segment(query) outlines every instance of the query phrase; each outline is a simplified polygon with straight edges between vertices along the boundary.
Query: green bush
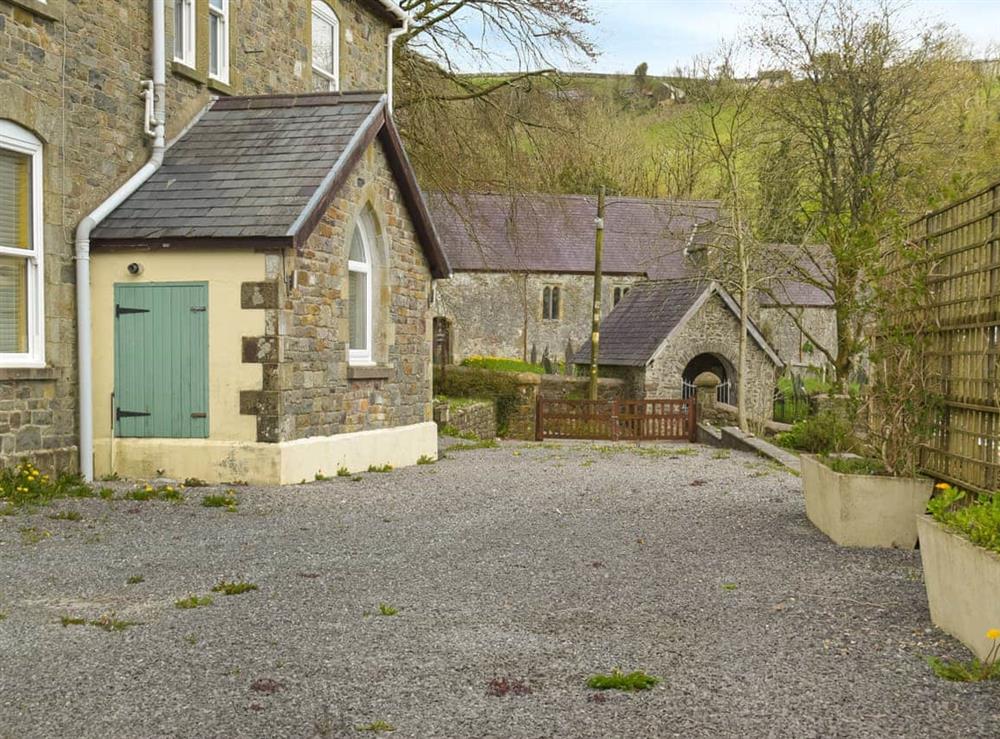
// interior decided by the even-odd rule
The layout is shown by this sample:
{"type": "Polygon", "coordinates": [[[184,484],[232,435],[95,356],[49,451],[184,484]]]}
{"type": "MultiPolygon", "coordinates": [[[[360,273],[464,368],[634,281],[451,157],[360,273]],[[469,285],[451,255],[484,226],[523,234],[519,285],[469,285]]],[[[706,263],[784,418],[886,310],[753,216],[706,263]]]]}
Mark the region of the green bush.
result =
{"type": "Polygon", "coordinates": [[[498,432],[501,437],[507,433],[510,421],[520,404],[520,391],[516,379],[512,374],[482,369],[470,368],[447,371],[442,379],[439,369],[435,368],[434,383],[434,394],[452,397],[480,398],[495,401],[498,432]]]}
{"type": "Polygon", "coordinates": [[[776,440],[781,446],[800,451],[822,454],[836,453],[852,451],[856,448],[856,442],[851,425],[848,420],[841,415],[826,411],[793,424],[792,430],[777,435],[776,440]]]}
{"type": "Polygon", "coordinates": [[[533,364],[520,360],[493,357],[477,356],[472,356],[465,359],[461,362],[461,366],[483,369],[502,372],[527,372],[537,374],[543,374],[544,370],[543,366],[539,364],[533,364]]]}
{"type": "Polygon", "coordinates": [[[967,492],[946,484],[938,485],[938,491],[928,504],[928,510],[934,519],[980,546],[1000,554],[1000,495],[978,495],[975,499],[967,492]]]}

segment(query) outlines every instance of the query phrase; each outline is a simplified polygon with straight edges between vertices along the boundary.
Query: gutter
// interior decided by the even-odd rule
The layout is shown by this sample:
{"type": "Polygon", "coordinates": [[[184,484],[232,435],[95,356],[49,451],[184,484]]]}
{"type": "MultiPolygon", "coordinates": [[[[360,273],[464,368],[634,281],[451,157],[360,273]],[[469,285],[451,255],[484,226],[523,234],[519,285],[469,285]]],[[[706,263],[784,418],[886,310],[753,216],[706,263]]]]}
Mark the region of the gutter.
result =
{"type": "Polygon", "coordinates": [[[78,361],[79,369],[79,465],[81,474],[88,483],[94,480],[93,392],[90,263],[90,239],[92,231],[156,172],[162,164],[165,150],[166,98],[165,23],[164,0],[152,0],[152,85],[146,84],[146,113],[145,130],[153,139],[152,150],[149,161],[110,196],[81,221],[77,227],[75,243],[78,361]]]}
{"type": "Polygon", "coordinates": [[[394,45],[396,40],[407,33],[409,29],[410,16],[391,0],[382,0],[382,4],[401,22],[400,26],[390,31],[387,37],[386,72],[386,80],[387,106],[389,114],[393,112],[394,88],[394,45]]]}

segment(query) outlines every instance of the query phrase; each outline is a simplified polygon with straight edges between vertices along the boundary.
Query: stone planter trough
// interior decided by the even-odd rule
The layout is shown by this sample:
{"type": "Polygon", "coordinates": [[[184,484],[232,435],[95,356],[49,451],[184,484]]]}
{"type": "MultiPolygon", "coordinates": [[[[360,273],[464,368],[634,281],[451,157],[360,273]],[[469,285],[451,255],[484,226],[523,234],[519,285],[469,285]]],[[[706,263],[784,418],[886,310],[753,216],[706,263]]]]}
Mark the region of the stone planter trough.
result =
{"type": "Polygon", "coordinates": [[[840,546],[913,549],[917,542],[916,515],[924,512],[933,490],[933,481],[925,478],[899,478],[869,475],[853,475],[836,472],[825,465],[815,455],[801,455],[802,476],[807,515],[810,521],[840,546]]]}
{"type": "Polygon", "coordinates": [[[953,532],[927,515],[916,516],[925,584],[933,623],[962,642],[980,658],[984,658],[992,645],[985,635],[989,629],[1000,628],[1000,555],[974,544],[964,537],[953,532]]]}

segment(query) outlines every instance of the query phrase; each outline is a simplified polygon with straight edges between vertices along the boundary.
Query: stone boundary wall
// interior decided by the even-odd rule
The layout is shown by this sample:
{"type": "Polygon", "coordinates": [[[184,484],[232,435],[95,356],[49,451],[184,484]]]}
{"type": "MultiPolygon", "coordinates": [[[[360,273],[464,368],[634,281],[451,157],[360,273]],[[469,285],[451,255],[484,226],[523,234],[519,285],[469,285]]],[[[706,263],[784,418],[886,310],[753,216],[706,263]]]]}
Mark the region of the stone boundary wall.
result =
{"type": "MultiPolygon", "coordinates": [[[[583,399],[587,397],[589,379],[584,377],[571,377],[559,375],[541,375],[540,396],[544,399],[550,400],[583,399]]],[[[621,400],[626,399],[626,384],[624,380],[613,378],[598,378],[598,400],[621,400]]]]}
{"type": "Polygon", "coordinates": [[[469,404],[452,406],[445,402],[436,403],[434,410],[434,419],[440,430],[446,426],[450,427],[463,434],[470,434],[480,439],[493,439],[497,437],[497,426],[496,407],[494,402],[486,400],[469,404]]]}

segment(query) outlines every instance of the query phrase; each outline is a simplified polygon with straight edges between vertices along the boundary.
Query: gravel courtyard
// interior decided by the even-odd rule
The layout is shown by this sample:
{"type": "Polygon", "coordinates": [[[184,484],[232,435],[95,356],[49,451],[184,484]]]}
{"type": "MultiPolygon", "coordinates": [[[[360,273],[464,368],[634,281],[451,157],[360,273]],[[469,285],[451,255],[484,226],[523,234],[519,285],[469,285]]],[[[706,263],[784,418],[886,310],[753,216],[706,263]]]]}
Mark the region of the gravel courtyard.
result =
{"type": "Polygon", "coordinates": [[[201,506],[201,498],[223,489],[188,489],[184,503],[88,500],[63,502],[31,513],[0,518],[0,689],[0,737],[63,736],[110,737],[362,736],[394,726],[394,736],[432,737],[655,736],[998,736],[1000,684],[954,684],[936,678],[923,656],[969,656],[961,646],[930,626],[917,552],[842,550],[825,539],[805,518],[798,478],[752,456],[697,447],[564,443],[451,452],[437,464],[277,489],[238,488],[236,512],[201,506]],[[646,671],[663,679],[653,690],[637,693],[596,693],[585,686],[588,676],[615,668],[646,671]],[[97,621],[109,615],[139,623],[121,631],[60,623],[63,617],[97,621]],[[232,596],[209,592],[221,579],[250,581],[260,589],[232,596]],[[174,602],[190,595],[214,597],[209,606],[179,610],[174,602]],[[70,509],[83,515],[80,521],[49,518],[70,509]]]}

